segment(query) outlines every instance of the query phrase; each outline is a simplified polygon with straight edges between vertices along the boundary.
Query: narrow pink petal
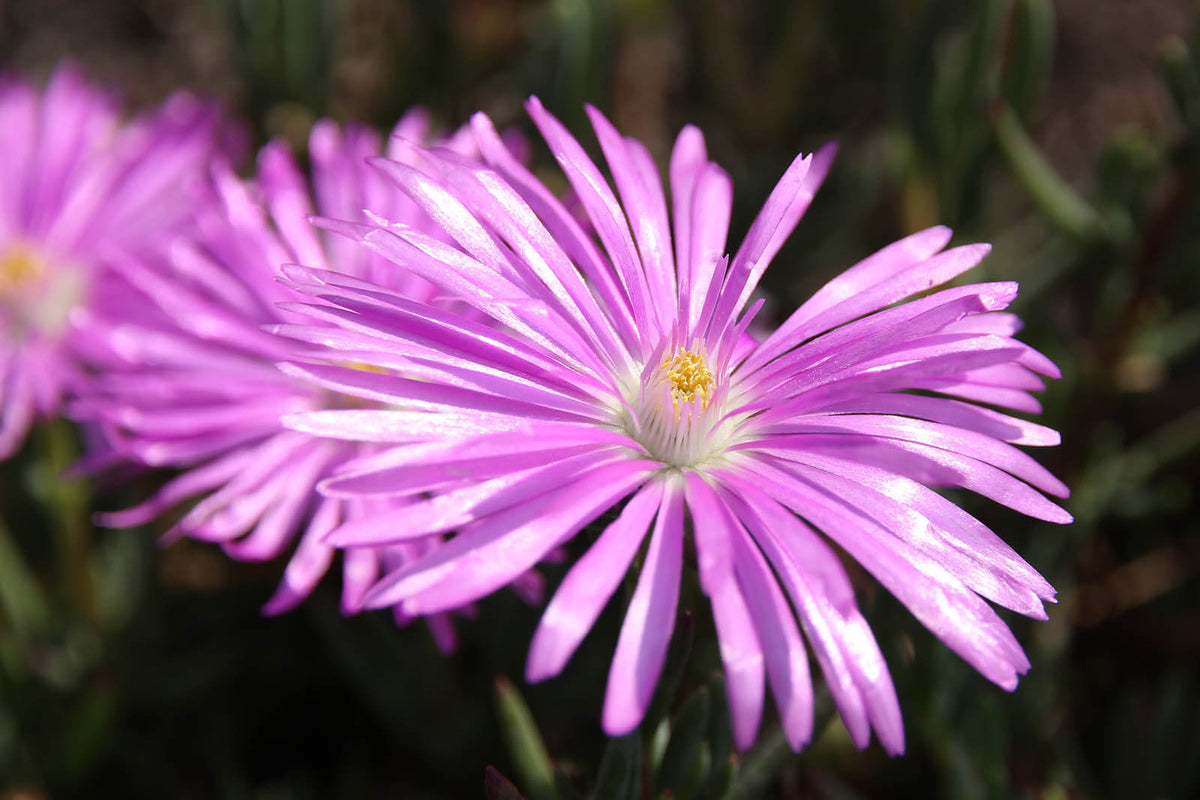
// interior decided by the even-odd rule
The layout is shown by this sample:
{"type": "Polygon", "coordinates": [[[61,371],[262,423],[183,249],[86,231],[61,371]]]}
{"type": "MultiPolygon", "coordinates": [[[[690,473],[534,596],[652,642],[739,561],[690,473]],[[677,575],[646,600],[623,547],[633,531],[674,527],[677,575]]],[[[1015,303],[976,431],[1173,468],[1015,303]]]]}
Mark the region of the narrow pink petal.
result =
{"type": "MultiPolygon", "coordinates": [[[[958,287],[868,316],[829,332],[780,357],[749,378],[764,387],[773,385],[781,379],[802,373],[806,383],[814,382],[808,375],[815,367],[824,375],[835,374],[856,366],[865,367],[874,359],[882,360],[885,354],[899,361],[902,355],[892,355],[904,347],[926,342],[949,324],[964,317],[1008,302],[1015,296],[1016,284],[994,284],[982,286],[958,287]]],[[[969,337],[968,341],[1012,342],[1000,337],[969,337]]]]}
{"type": "Polygon", "coordinates": [[[322,500],[318,504],[295,550],[289,560],[279,587],[263,608],[263,614],[276,615],[293,609],[309,596],[332,563],[336,549],[322,541],[325,536],[336,524],[340,515],[337,500],[322,500]]]}
{"type": "Polygon", "coordinates": [[[864,395],[830,404],[820,411],[831,413],[887,414],[908,416],[925,419],[975,431],[1016,445],[1031,446],[1056,446],[1062,442],[1059,432],[1037,423],[1003,414],[994,410],[950,399],[908,394],[864,394],[864,395]]]}
{"type": "Polygon", "coordinates": [[[845,414],[832,416],[806,416],[797,418],[793,424],[777,426],[791,434],[839,432],[906,441],[959,454],[964,454],[999,468],[1048,493],[1060,497],[1070,496],[1068,487],[1027,454],[1014,447],[985,434],[935,422],[904,417],[879,414],[845,414]]]}
{"type": "MultiPolygon", "coordinates": [[[[314,213],[305,179],[295,162],[286,143],[275,139],[259,151],[257,179],[263,191],[265,201],[279,232],[291,251],[290,259],[318,267],[327,268],[325,250],[318,239],[316,229],[308,223],[308,218],[314,213]]],[[[317,122],[311,135],[316,139],[320,128],[333,124],[327,120],[317,122]]]]}
{"type": "Polygon", "coordinates": [[[610,266],[600,253],[592,239],[552,193],[511,155],[489,119],[480,112],[472,116],[471,127],[485,160],[502,174],[519,192],[545,225],[557,243],[580,268],[589,279],[609,317],[627,348],[633,348],[639,340],[630,305],[610,266]]]}
{"type": "Polygon", "coordinates": [[[499,274],[512,274],[512,264],[492,236],[463,202],[434,179],[407,164],[383,158],[373,158],[370,163],[386,175],[401,189],[406,193],[470,255],[499,274]]]}
{"type": "Polygon", "coordinates": [[[663,499],[662,482],[654,481],[649,483],[629,500],[618,519],[609,525],[596,541],[568,572],[546,609],[532,640],[527,660],[526,680],[536,682],[554,676],[560,672],[588,632],[627,572],[663,499]]]}
{"type": "Polygon", "coordinates": [[[909,441],[837,434],[806,434],[787,442],[788,437],[781,437],[773,443],[762,442],[755,451],[788,459],[792,451],[819,451],[847,448],[858,458],[880,464],[924,483],[961,486],[1026,515],[1061,524],[1069,523],[1072,519],[1069,514],[1025,483],[998,469],[964,454],[940,449],[909,441]]]}
{"type": "Polygon", "coordinates": [[[375,442],[416,442],[452,438],[464,438],[485,433],[518,430],[528,427],[527,421],[521,418],[465,410],[461,413],[436,413],[395,409],[338,409],[288,413],[280,417],[281,424],[292,430],[316,436],[375,442]]]}
{"type": "Polygon", "coordinates": [[[226,543],[246,534],[288,488],[290,473],[286,470],[282,470],[248,490],[235,494],[229,491],[229,485],[210,495],[199,503],[163,536],[168,539],[184,536],[215,543],[226,543]]]}
{"type": "Polygon", "coordinates": [[[871,520],[852,510],[835,498],[805,483],[790,479],[761,463],[747,462],[745,466],[769,484],[780,501],[818,526],[870,572],[927,627],[982,674],[1005,689],[1012,690],[1029,663],[1012,633],[986,602],[964,587],[959,580],[927,556],[888,533],[871,520]]]}
{"type": "Polygon", "coordinates": [[[537,419],[564,421],[589,421],[587,416],[529,402],[469,389],[396,376],[371,373],[349,367],[282,363],[278,367],[286,374],[331,390],[389,405],[421,409],[468,409],[481,408],[492,412],[527,416],[537,419]]]}
{"type": "Polygon", "coordinates": [[[913,234],[890,244],[841,273],[815,293],[792,314],[785,326],[793,329],[845,300],[849,299],[927,260],[943,249],[950,240],[952,232],[944,226],[935,226],[913,234]]]}
{"type": "Polygon", "coordinates": [[[747,233],[731,262],[729,273],[713,318],[714,331],[719,334],[745,302],[768,264],[763,258],[772,239],[785,223],[789,209],[796,202],[806,207],[812,195],[807,191],[805,179],[813,163],[813,156],[801,154],[796,156],[772,191],[747,233]]]}
{"type": "Polygon", "coordinates": [[[443,656],[450,656],[456,651],[458,644],[458,639],[452,615],[448,613],[439,613],[426,616],[426,623],[437,648],[443,656]]]}
{"type": "Polygon", "coordinates": [[[919,291],[940,285],[976,265],[991,250],[986,244],[963,247],[935,255],[949,240],[950,230],[937,226],[896,242],[864,260],[833,280],[795,311],[764,343],[763,348],[748,361],[744,368],[754,369],[817,334],[906,298],[919,291]]]}
{"type": "Polygon", "coordinates": [[[669,328],[677,310],[678,302],[675,285],[675,266],[671,251],[671,236],[665,200],[657,167],[642,145],[631,139],[625,139],[597,108],[585,104],[585,110],[592,124],[613,177],[635,239],[651,297],[651,306],[657,313],[661,327],[669,328]]]}
{"type": "Polygon", "coordinates": [[[749,299],[769,264],[804,214],[827,174],[837,150],[836,145],[831,143],[816,153],[802,159],[799,155],[780,180],[752,225],[733,260],[723,305],[719,306],[713,318],[718,333],[731,323],[734,317],[749,299]]]}
{"type": "Polygon", "coordinates": [[[623,623],[608,678],[602,717],[604,730],[611,736],[623,735],[635,729],[644,716],[663,666],[674,625],[681,577],[683,533],[683,492],[679,486],[668,485],[638,582],[623,623]]]}
{"type": "Polygon", "coordinates": [[[367,314],[349,314],[339,309],[308,309],[306,313],[328,318],[345,327],[378,341],[392,343],[410,341],[424,345],[439,353],[458,356],[470,362],[518,373],[536,381],[562,388],[573,388],[608,397],[609,391],[588,373],[571,370],[566,377],[562,362],[523,339],[507,334],[470,317],[413,300],[339,274],[285,265],[284,272],[293,278],[318,285],[339,287],[339,298],[357,298],[370,302],[371,308],[367,314]]]}
{"type": "MultiPolygon", "coordinates": [[[[849,348],[845,360],[835,357],[811,368],[795,371],[775,391],[786,396],[796,396],[832,384],[838,384],[858,375],[878,375],[889,370],[904,370],[903,374],[915,385],[923,378],[949,380],[947,373],[957,382],[966,371],[1010,362],[1020,351],[1011,346],[1011,340],[994,337],[981,337],[940,347],[933,347],[919,357],[884,356],[864,361],[857,360],[856,356],[865,354],[855,348],[849,348]]],[[[863,348],[869,347],[877,342],[864,343],[863,348]]]]}
{"type": "Polygon", "coordinates": [[[184,500],[220,486],[240,472],[255,455],[252,450],[235,450],[227,455],[184,473],[168,482],[146,501],[123,511],[97,513],[94,517],[96,524],[114,528],[134,527],[149,522],[168,509],[184,500]]]}
{"type": "MultiPolygon", "coordinates": [[[[857,513],[875,520],[880,526],[907,543],[927,554],[971,589],[993,602],[1031,617],[1045,619],[1046,615],[1037,593],[1023,581],[987,558],[985,554],[956,548],[951,544],[950,536],[919,511],[876,490],[832,472],[792,462],[785,467],[788,473],[837,496],[844,504],[853,508],[857,513]]],[[[1038,588],[1045,586],[1045,581],[1037,581],[1038,588]]]]}
{"type": "Polygon", "coordinates": [[[479,218],[493,228],[513,250],[518,257],[513,266],[526,277],[529,288],[560,309],[566,319],[571,321],[584,340],[607,358],[609,366],[628,363],[629,355],[574,264],[521,196],[499,176],[471,162],[451,160],[434,154],[427,154],[441,170],[441,179],[461,196],[468,199],[479,218]]]}
{"type": "Polygon", "coordinates": [[[378,579],[381,567],[379,550],[372,548],[348,548],[343,551],[343,589],[341,601],[342,614],[355,614],[363,610],[367,595],[378,579]]]}
{"type": "Polygon", "coordinates": [[[697,473],[688,472],[685,497],[693,524],[701,586],[711,601],[721,657],[724,666],[735,746],[742,751],[754,743],[761,720],[764,695],[764,655],[751,616],[734,575],[734,539],[741,535],[740,526],[730,519],[716,495],[697,473]]]}
{"type": "Polygon", "coordinates": [[[703,133],[692,124],[682,128],[676,138],[670,158],[669,169],[676,262],[679,274],[681,300],[686,298],[688,293],[687,284],[692,258],[690,250],[693,219],[701,220],[692,214],[694,192],[699,175],[708,163],[707,152],[703,133]]]}
{"type": "Polygon", "coordinates": [[[897,754],[904,751],[904,734],[898,701],[887,667],[865,620],[857,608],[852,588],[836,555],[813,531],[762,491],[758,477],[722,469],[719,473],[727,500],[736,508],[792,598],[828,686],[854,743],[861,749],[867,746],[873,726],[887,752],[897,754]]]}
{"type": "Polygon", "coordinates": [[[548,425],[540,428],[541,438],[531,438],[526,432],[499,432],[472,439],[444,441],[399,446],[347,465],[345,474],[328,478],[321,486],[322,492],[333,495],[378,494],[406,494],[464,480],[480,480],[499,476],[511,471],[533,467],[585,453],[603,451],[606,445],[623,446],[628,439],[617,433],[583,426],[565,426],[557,430],[548,425]]]}
{"type": "Polygon", "coordinates": [[[1024,390],[999,387],[978,383],[971,380],[971,371],[964,374],[964,380],[957,381],[946,378],[939,379],[933,378],[914,381],[910,388],[927,389],[962,399],[993,405],[998,407],[1030,414],[1040,414],[1043,409],[1041,403],[1024,390]]]}
{"type": "Polygon", "coordinates": [[[697,331],[701,320],[701,311],[710,288],[716,282],[724,279],[724,267],[717,267],[727,252],[726,247],[733,202],[733,189],[731,177],[715,163],[708,163],[699,174],[690,202],[690,242],[688,246],[689,262],[680,262],[681,321],[687,321],[687,331],[697,331]],[[686,291],[681,277],[686,274],[688,278],[686,291]]]}
{"type": "Polygon", "coordinates": [[[400,509],[381,511],[350,521],[331,532],[328,542],[339,547],[383,545],[458,529],[511,506],[555,490],[564,484],[564,476],[574,476],[592,468],[624,459],[624,453],[608,454],[588,451],[580,455],[567,458],[530,469],[513,470],[499,477],[448,490],[414,502],[400,509]]]}
{"type": "Polygon", "coordinates": [[[828,454],[796,453],[796,461],[857,482],[910,507],[936,525],[936,534],[945,540],[949,545],[1007,575],[1030,589],[1041,599],[1054,600],[1055,592],[1042,576],[991,530],[945,497],[904,476],[877,467],[828,454]]]}
{"type": "Polygon", "coordinates": [[[408,612],[424,614],[451,609],[473,601],[495,590],[530,568],[549,551],[571,537],[586,524],[645,480],[654,462],[626,461],[598,468],[579,476],[564,488],[499,512],[466,529],[442,547],[401,570],[386,577],[368,593],[367,604],[372,607],[388,606],[403,602],[408,612]]]}
{"type": "Polygon", "coordinates": [[[521,335],[525,349],[535,347],[567,363],[577,363],[579,356],[590,351],[573,330],[555,316],[547,314],[544,304],[531,297],[528,290],[514,282],[515,278],[491,272],[462,251],[410,230],[377,228],[361,236],[361,241],[381,255],[446,291],[448,296],[459,297],[521,335]]]}
{"type": "Polygon", "coordinates": [[[637,329],[641,331],[657,330],[661,334],[667,331],[650,327],[657,316],[649,305],[650,295],[640,260],[631,236],[625,215],[604,178],[583,149],[560,122],[548,113],[536,97],[531,97],[526,104],[526,109],[549,145],[552,152],[583,205],[621,280],[632,310],[637,329]]]}
{"type": "Polygon", "coordinates": [[[224,551],[233,558],[241,560],[264,560],[276,557],[293,539],[299,528],[302,515],[309,511],[316,494],[315,485],[321,474],[328,470],[339,449],[335,443],[317,441],[309,452],[289,465],[288,483],[275,499],[272,506],[244,538],[223,544],[224,551]]]}
{"type": "Polygon", "coordinates": [[[762,645],[767,673],[787,740],[794,751],[799,751],[811,740],[813,732],[813,690],[807,655],[797,627],[793,610],[779,587],[778,580],[747,533],[739,529],[733,538],[735,566],[738,582],[753,620],[758,637],[762,645]]]}
{"type": "Polygon", "coordinates": [[[3,380],[3,403],[0,407],[0,458],[5,458],[15,452],[20,446],[33,423],[35,406],[27,364],[19,363],[0,376],[3,380]]]}

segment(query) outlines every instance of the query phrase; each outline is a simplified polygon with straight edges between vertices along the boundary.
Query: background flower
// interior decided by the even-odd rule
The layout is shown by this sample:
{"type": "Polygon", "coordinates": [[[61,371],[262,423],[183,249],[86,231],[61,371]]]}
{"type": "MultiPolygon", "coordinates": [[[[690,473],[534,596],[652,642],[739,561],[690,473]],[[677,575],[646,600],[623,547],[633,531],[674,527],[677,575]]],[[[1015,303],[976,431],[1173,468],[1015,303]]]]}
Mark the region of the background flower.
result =
{"type": "MultiPolygon", "coordinates": [[[[307,219],[315,211],[353,218],[365,206],[376,207],[418,229],[432,226],[416,206],[366,166],[365,159],[381,152],[380,136],[367,128],[322,121],[314,127],[310,142],[312,190],[282,141],[262,149],[254,182],[241,182],[225,164],[213,167],[209,204],[199,207],[196,236],[175,241],[169,259],[131,261],[124,272],[126,290],[140,298],[142,313],[95,314],[87,323],[96,374],[73,409],[74,416],[101,424],[108,445],[118,456],[144,465],[185,470],[144,502],[129,510],[102,515],[105,524],[120,527],[144,524],[187,499],[200,498],[165,534],[168,541],[183,536],[218,543],[232,558],[270,560],[294,548],[279,589],[264,608],[269,614],[288,610],[307,597],[334,560],[334,550],[322,540],[331,529],[366,512],[394,511],[400,504],[386,500],[360,502],[318,498],[314,485],[346,461],[372,448],[325,440],[281,428],[282,413],[330,407],[335,398],[278,371],[275,362],[304,357],[308,348],[273,337],[261,328],[291,317],[280,305],[291,296],[277,281],[280,263],[300,262],[375,281],[419,303],[433,302],[435,287],[399,267],[338,237],[328,241],[307,219]]],[[[433,540],[376,548],[353,548],[344,553],[342,609],[346,614],[361,610],[363,593],[384,569],[394,569],[437,546],[433,540]]],[[[430,136],[427,114],[413,110],[396,125],[390,144],[394,156],[403,157],[402,141],[430,136]]],[[[431,616],[431,629],[443,650],[454,649],[454,633],[446,614],[431,616]]],[[[536,594],[536,577],[530,576],[520,586],[536,594]]],[[[446,141],[462,150],[464,136],[446,141]]],[[[397,621],[410,619],[397,608],[397,621]]]]}
{"type": "Polygon", "coordinates": [[[56,413],[63,394],[80,381],[79,350],[87,345],[75,328],[76,317],[92,306],[105,306],[112,314],[128,310],[129,298],[106,285],[126,258],[145,257],[163,248],[189,222],[190,198],[186,186],[201,173],[214,146],[218,120],[214,108],[187,95],[174,95],[152,114],[124,123],[109,92],[85,81],[73,66],[59,67],[41,94],[21,80],[6,76],[0,84],[0,275],[0,459],[9,456],[20,446],[35,419],[56,413]]]}

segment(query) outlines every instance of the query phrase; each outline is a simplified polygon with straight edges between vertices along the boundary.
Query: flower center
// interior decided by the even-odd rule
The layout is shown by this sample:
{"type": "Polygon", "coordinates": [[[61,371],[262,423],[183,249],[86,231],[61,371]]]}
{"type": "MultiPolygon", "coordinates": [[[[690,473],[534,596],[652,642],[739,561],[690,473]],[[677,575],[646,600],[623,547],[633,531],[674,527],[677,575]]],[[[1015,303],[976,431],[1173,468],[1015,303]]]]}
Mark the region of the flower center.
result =
{"type": "Polygon", "coordinates": [[[622,428],[645,447],[650,456],[668,465],[678,467],[694,467],[722,452],[728,426],[724,419],[724,390],[714,376],[702,347],[691,349],[678,347],[644,370],[622,420],[622,428]]]}
{"type": "Polygon", "coordinates": [[[707,407],[713,388],[713,378],[712,373],[702,355],[680,347],[675,355],[665,358],[659,369],[672,382],[672,399],[677,407],[680,401],[692,401],[699,391],[703,407],[707,407]]]}
{"type": "Polygon", "coordinates": [[[38,248],[18,240],[0,244],[0,332],[15,341],[21,341],[33,332],[56,337],[67,325],[70,312],[83,298],[87,290],[82,271],[70,261],[60,261],[38,248]]]}
{"type": "Polygon", "coordinates": [[[7,299],[15,297],[23,289],[36,282],[45,272],[46,267],[45,258],[40,252],[25,244],[15,244],[0,252],[0,298],[7,299]]]}

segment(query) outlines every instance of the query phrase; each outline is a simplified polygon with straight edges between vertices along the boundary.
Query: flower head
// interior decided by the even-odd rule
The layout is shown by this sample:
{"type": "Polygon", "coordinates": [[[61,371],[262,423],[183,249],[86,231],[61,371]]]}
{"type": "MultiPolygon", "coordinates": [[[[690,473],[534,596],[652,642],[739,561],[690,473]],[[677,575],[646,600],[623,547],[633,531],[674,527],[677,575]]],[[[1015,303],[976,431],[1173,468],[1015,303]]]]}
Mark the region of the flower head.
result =
{"type": "Polygon", "coordinates": [[[173,96],[151,114],[122,124],[116,104],[106,92],[86,82],[73,67],[58,68],[40,95],[28,84],[11,78],[0,79],[0,425],[0,459],[13,454],[36,419],[57,412],[63,393],[80,381],[79,352],[88,345],[75,328],[76,317],[96,305],[124,303],[124,297],[110,293],[106,287],[126,254],[140,254],[159,249],[186,225],[189,212],[188,182],[199,175],[217,143],[218,117],[213,108],[183,94],[173,96]]]}
{"type": "MultiPolygon", "coordinates": [[[[76,416],[100,421],[114,451],[138,463],[184,470],[148,500],[135,508],[103,516],[107,525],[140,525],[187,498],[203,496],[167,533],[219,543],[231,557],[247,560],[273,559],[294,547],[280,588],[265,608],[274,614],[291,608],[307,597],[334,560],[335,550],[322,539],[337,524],[366,514],[393,511],[406,501],[321,499],[314,486],[348,460],[370,450],[369,445],[327,440],[282,428],[281,413],[326,409],[333,396],[278,369],[276,362],[304,358],[311,346],[266,334],[261,327],[293,319],[293,314],[277,305],[289,295],[277,282],[279,264],[296,260],[373,280],[415,302],[433,303],[434,286],[374,254],[339,237],[329,240],[307,221],[313,212],[354,217],[368,203],[415,227],[432,227],[419,208],[366,165],[365,158],[381,154],[380,136],[365,128],[321,121],[311,133],[312,193],[284,143],[272,142],[261,151],[255,183],[242,182],[224,165],[215,166],[209,185],[213,201],[200,210],[196,236],[176,241],[168,260],[132,260],[125,274],[143,310],[138,314],[95,315],[89,326],[100,371],[74,409],[76,416]]],[[[395,569],[436,547],[431,541],[347,549],[344,559],[343,610],[359,611],[363,594],[383,571],[395,569]]],[[[429,132],[424,112],[411,112],[397,124],[397,137],[422,138],[429,132]]],[[[454,637],[447,618],[435,615],[430,624],[442,647],[451,648],[454,637]]],[[[374,369],[352,354],[343,359],[353,369],[374,369]]],[[[331,327],[317,336],[335,335],[331,327]]],[[[410,618],[397,608],[400,621],[410,618]]]]}
{"type": "Polygon", "coordinates": [[[323,482],[330,497],[411,497],[403,512],[368,514],[337,529],[328,539],[341,546],[383,545],[458,530],[440,549],[383,577],[366,595],[366,605],[399,605],[411,613],[432,613],[475,600],[504,585],[615,506],[621,510],[571,568],[543,614],[529,651],[527,678],[540,681],[561,671],[644,547],[639,574],[612,661],[603,715],[604,729],[617,736],[640,723],[659,675],[676,614],[686,535],[693,537],[701,586],[712,602],[737,745],[747,748],[755,736],[769,682],[790,744],[799,748],[811,738],[813,693],[804,643],[813,651],[854,741],[865,747],[872,728],[890,753],[903,750],[902,724],[891,678],[830,540],[859,562],[947,644],[990,679],[1010,690],[1030,664],[1010,631],[983,598],[1041,619],[1053,589],[996,535],[929,486],[963,486],[1034,517],[1065,523],[1069,516],[1040,493],[1066,495],[1066,487],[1013,445],[1054,445],[1055,432],[982,405],[1036,412],[1037,374],[1058,375],[1053,363],[1013,338],[1018,320],[1002,311],[1017,291],[1011,282],[961,286],[912,299],[978,264],[987,246],[946,247],[950,231],[934,227],[874,253],[830,282],[761,342],[746,333],[762,301],[753,300],[758,279],[807,208],[831,163],[832,148],[794,160],[731,258],[725,254],[732,189],[727,173],[708,159],[700,131],[688,127],[678,137],[670,163],[670,205],[648,152],[589,108],[617,193],[566,130],[533,98],[527,106],[592,224],[587,231],[541,183],[505,153],[488,118],[477,114],[471,125],[486,165],[429,149],[406,164],[377,159],[376,166],[445,228],[455,247],[379,216],[375,225],[325,223],[445,288],[504,326],[501,330],[329,272],[290,269],[294,287],[323,301],[309,313],[339,323],[342,335],[327,342],[378,370],[347,369],[344,354],[327,354],[327,364],[295,367],[321,387],[391,404],[393,411],[293,413],[287,423],[298,430],[394,444],[323,482]]]}

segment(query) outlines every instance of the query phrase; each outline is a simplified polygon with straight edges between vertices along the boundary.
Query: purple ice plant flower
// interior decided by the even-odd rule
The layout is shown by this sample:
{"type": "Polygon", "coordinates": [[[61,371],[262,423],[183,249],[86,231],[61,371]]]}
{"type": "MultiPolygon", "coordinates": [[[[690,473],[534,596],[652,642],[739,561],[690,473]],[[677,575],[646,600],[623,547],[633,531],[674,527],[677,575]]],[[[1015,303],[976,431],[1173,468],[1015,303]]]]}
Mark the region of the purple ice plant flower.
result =
{"type": "Polygon", "coordinates": [[[0,458],[6,458],[19,448],[35,420],[56,414],[63,397],[81,381],[80,350],[87,345],[74,324],[78,315],[97,305],[122,305],[128,299],[108,289],[125,253],[144,253],[160,248],[187,225],[190,207],[187,184],[204,170],[209,155],[218,144],[218,116],[213,107],[187,95],[176,94],[150,114],[122,123],[117,102],[108,92],[87,82],[72,66],[58,68],[41,93],[26,82],[10,77],[0,78],[0,458]]]}
{"type": "Polygon", "coordinates": [[[1010,691],[1031,663],[988,600],[1039,620],[1056,593],[1038,573],[988,528],[930,487],[964,487],[1035,518],[1064,523],[1071,517],[1041,493],[1065,497],[1068,489],[1016,445],[1056,445],[1057,433],[999,410],[1039,411],[1030,393],[1060,373],[1047,358],[1012,337],[1021,324],[1004,310],[1017,293],[1013,282],[971,284],[925,294],[975,266],[989,251],[985,244],[945,249],[951,232],[941,226],[916,233],[870,256],[831,281],[760,342],[745,333],[763,301],[754,299],[759,279],[808,206],[832,162],[832,147],[794,160],[731,258],[725,255],[732,191],[729,176],[708,158],[702,133],[687,126],[675,142],[669,169],[670,205],[649,151],[588,108],[617,192],[573,137],[535,98],[526,106],[587,215],[587,229],[537,179],[507,154],[486,115],[471,121],[484,164],[432,148],[402,162],[378,158],[373,164],[444,227],[455,247],[380,214],[376,224],[324,223],[462,298],[500,324],[500,329],[344,275],[299,267],[287,270],[295,288],[315,298],[308,314],[339,328],[282,326],[280,332],[332,347],[325,364],[291,366],[319,386],[391,407],[291,413],[286,422],[296,431],[390,444],[322,483],[328,496],[362,501],[406,497],[404,509],[366,513],[334,529],[326,540],[342,547],[383,546],[456,531],[444,546],[382,577],[364,602],[429,615],[476,600],[513,580],[609,510],[619,510],[570,569],[545,610],[528,654],[527,679],[541,681],[561,671],[633,564],[641,565],[610,667],[602,725],[613,736],[633,730],[646,712],[673,631],[687,542],[693,543],[700,585],[711,601],[737,746],[754,742],[769,683],[790,745],[797,750],[812,738],[813,691],[806,648],[811,649],[854,742],[864,748],[872,730],[890,754],[905,748],[901,714],[889,672],[832,542],[871,573],[938,637],[991,681],[1010,691]]]}
{"type": "MultiPolygon", "coordinates": [[[[213,202],[199,206],[196,236],[176,241],[167,260],[131,259],[126,266],[127,290],[138,298],[136,312],[92,315],[87,325],[97,370],[85,396],[72,406],[75,417],[98,422],[112,451],[134,463],[182,470],[143,504],[100,517],[105,524],[120,527],[143,524],[190,498],[200,498],[167,532],[166,541],[182,536],[217,543],[235,560],[267,560],[291,552],[283,580],[264,610],[270,614],[289,610],[309,595],[333,562],[336,550],[323,539],[333,527],[366,514],[391,512],[402,504],[390,500],[322,498],[315,491],[317,482],[372,446],[318,438],[281,427],[281,413],[328,408],[334,395],[277,369],[276,362],[305,358],[310,346],[267,334],[261,328],[295,318],[278,304],[295,296],[278,282],[280,263],[297,261],[375,282],[415,302],[436,307],[435,286],[343,237],[329,237],[307,221],[314,212],[353,218],[367,205],[419,229],[437,230],[416,205],[364,162],[381,153],[380,135],[366,128],[320,121],[311,132],[312,191],[284,142],[270,142],[259,154],[256,181],[244,183],[224,164],[215,165],[207,186],[213,202]]],[[[343,555],[343,611],[360,611],[363,594],[382,572],[393,570],[436,548],[435,539],[347,549],[343,555]]],[[[396,125],[396,137],[422,139],[428,135],[428,115],[416,110],[396,125]]],[[[442,650],[453,649],[454,631],[446,614],[429,618],[430,629],[442,650]]],[[[444,144],[466,154],[471,140],[466,131],[444,144]]],[[[536,576],[526,576],[519,585],[536,593],[536,576]]],[[[397,607],[398,622],[409,618],[397,607]]]]}

